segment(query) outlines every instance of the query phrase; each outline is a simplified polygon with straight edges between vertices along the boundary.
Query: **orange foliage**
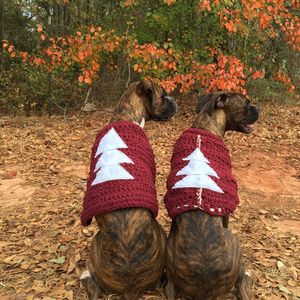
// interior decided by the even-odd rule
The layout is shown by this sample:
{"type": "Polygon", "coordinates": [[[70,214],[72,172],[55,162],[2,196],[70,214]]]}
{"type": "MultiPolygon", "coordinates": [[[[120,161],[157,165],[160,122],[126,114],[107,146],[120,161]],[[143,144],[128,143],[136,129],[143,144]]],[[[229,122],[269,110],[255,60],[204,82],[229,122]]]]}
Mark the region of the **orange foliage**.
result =
{"type": "MultiPolygon", "coordinates": [[[[99,27],[91,26],[86,34],[78,30],[75,35],[71,35],[64,37],[48,37],[41,25],[37,25],[37,30],[44,45],[40,54],[36,56],[31,56],[26,52],[18,52],[6,41],[2,41],[2,47],[13,57],[20,57],[23,62],[43,67],[50,72],[57,67],[67,71],[76,63],[80,69],[78,79],[80,83],[92,84],[99,71],[102,57],[112,57],[112,53],[119,51],[124,53],[132,67],[133,71],[139,73],[143,77],[147,77],[156,80],[169,92],[180,86],[180,92],[187,92],[199,86],[205,91],[230,90],[246,93],[245,85],[247,77],[244,73],[250,73],[253,79],[264,78],[264,71],[258,70],[251,74],[252,70],[246,67],[242,61],[233,55],[227,55],[216,49],[207,49],[209,53],[208,59],[215,58],[216,63],[201,63],[194,51],[179,51],[173,48],[171,44],[167,44],[162,48],[150,43],[141,45],[134,39],[129,36],[118,36],[114,30],[104,31],[99,27]]],[[[300,51],[300,23],[298,18],[292,15],[284,6],[282,0],[263,1],[259,0],[242,0],[242,8],[233,8],[229,5],[224,8],[224,3],[218,0],[200,0],[198,9],[217,13],[221,24],[231,35],[240,31],[247,34],[247,28],[244,24],[245,20],[255,20],[263,39],[266,35],[272,37],[275,33],[275,25],[283,31],[288,42],[295,49],[300,51]]],[[[275,75],[277,79],[285,83],[291,92],[295,89],[290,80],[282,71],[275,75]]],[[[123,5],[134,5],[134,0],[126,0],[123,5]]],[[[167,5],[173,4],[176,0],[164,0],[167,5]]]]}
{"type": "Polygon", "coordinates": [[[211,1],[209,0],[200,0],[199,3],[199,8],[201,11],[208,10],[206,11],[210,11],[212,10],[211,7],[211,1]]]}
{"type": "Polygon", "coordinates": [[[171,5],[175,3],[177,1],[175,0],[164,0],[164,1],[167,5],[171,5]]]}
{"type": "Polygon", "coordinates": [[[2,44],[3,49],[7,48],[8,46],[8,42],[4,40],[3,39],[2,44]]]}
{"type": "Polygon", "coordinates": [[[252,74],[252,78],[255,79],[257,79],[264,78],[265,74],[265,71],[263,70],[259,70],[257,71],[252,74]]]}
{"type": "Polygon", "coordinates": [[[41,25],[38,25],[37,28],[37,32],[39,32],[39,33],[43,31],[43,29],[41,25]]]}
{"type": "Polygon", "coordinates": [[[125,0],[124,3],[124,5],[125,7],[133,5],[135,2],[135,0],[125,0]]]}
{"type": "Polygon", "coordinates": [[[290,78],[282,71],[280,71],[275,75],[275,79],[277,79],[277,80],[282,82],[283,83],[288,87],[288,91],[290,92],[294,92],[295,88],[295,87],[292,83],[290,78]]]}
{"type": "Polygon", "coordinates": [[[299,9],[300,7],[300,1],[298,0],[292,0],[292,7],[296,9],[299,9]]]}
{"type": "MultiPolygon", "coordinates": [[[[292,14],[286,6],[283,0],[270,0],[266,1],[258,0],[241,0],[242,4],[242,7],[233,9],[229,2],[224,8],[224,2],[220,4],[220,1],[216,0],[199,0],[199,8],[202,12],[204,10],[216,13],[220,18],[220,24],[227,29],[229,33],[233,33],[239,31],[242,33],[246,34],[249,29],[247,22],[243,21],[246,20],[250,21],[254,19],[259,26],[259,33],[264,41],[266,36],[272,38],[276,36],[278,26],[285,35],[287,43],[296,51],[300,51],[300,18],[297,16],[292,14]]],[[[293,8],[300,8],[300,3],[298,0],[293,0],[291,4],[293,8]]]]}
{"type": "MultiPolygon", "coordinates": [[[[52,37],[48,38],[43,32],[39,33],[45,37],[48,47],[43,48],[41,56],[31,56],[26,52],[17,53],[24,63],[30,63],[36,66],[44,66],[47,71],[51,71],[55,68],[60,67],[67,71],[75,61],[81,68],[81,73],[78,77],[79,82],[91,85],[96,76],[100,68],[100,58],[103,53],[111,53],[121,49],[125,50],[135,72],[140,73],[142,77],[147,77],[157,81],[169,92],[173,91],[178,85],[181,92],[187,92],[194,89],[196,83],[200,84],[204,91],[229,90],[233,90],[245,93],[246,77],[244,73],[246,69],[242,62],[234,56],[227,56],[213,49],[210,49],[212,57],[214,55],[218,57],[216,64],[201,64],[195,55],[192,51],[186,52],[178,51],[169,47],[167,49],[158,47],[153,44],[145,44],[141,45],[135,40],[133,40],[129,37],[119,37],[112,31],[106,32],[102,32],[101,28],[90,27],[89,33],[76,32],[76,36],[61,37],[57,38],[52,37]]],[[[14,48],[11,44],[8,48],[8,52],[15,52],[14,48]]],[[[253,76],[258,78],[260,73],[256,72],[253,76]]]]}

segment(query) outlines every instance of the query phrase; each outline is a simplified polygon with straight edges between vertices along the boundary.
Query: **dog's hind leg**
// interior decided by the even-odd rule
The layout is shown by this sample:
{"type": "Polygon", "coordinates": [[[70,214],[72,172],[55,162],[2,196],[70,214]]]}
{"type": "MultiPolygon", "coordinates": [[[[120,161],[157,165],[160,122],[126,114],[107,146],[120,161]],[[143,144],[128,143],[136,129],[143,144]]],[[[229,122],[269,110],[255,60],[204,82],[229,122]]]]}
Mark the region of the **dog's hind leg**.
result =
{"type": "Polygon", "coordinates": [[[252,298],[252,293],[251,289],[252,279],[250,273],[246,271],[245,270],[244,266],[242,264],[238,278],[235,285],[237,290],[237,296],[239,300],[251,300],[252,298]]]}
{"type": "Polygon", "coordinates": [[[87,270],[85,270],[82,274],[80,278],[80,280],[85,287],[88,295],[88,299],[91,300],[96,300],[102,295],[101,290],[97,282],[93,277],[91,273],[87,270]]]}
{"type": "Polygon", "coordinates": [[[228,216],[224,216],[222,219],[222,223],[223,227],[224,228],[228,229],[229,221],[229,215],[226,215],[228,216]]]}

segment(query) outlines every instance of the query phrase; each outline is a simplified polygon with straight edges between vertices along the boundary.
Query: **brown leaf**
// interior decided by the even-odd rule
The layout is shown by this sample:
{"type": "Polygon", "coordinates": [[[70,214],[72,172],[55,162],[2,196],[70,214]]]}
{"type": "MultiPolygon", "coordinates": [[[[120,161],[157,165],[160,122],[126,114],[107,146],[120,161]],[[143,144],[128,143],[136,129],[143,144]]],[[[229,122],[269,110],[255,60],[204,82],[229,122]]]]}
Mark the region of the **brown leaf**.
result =
{"type": "Polygon", "coordinates": [[[30,262],[26,261],[24,262],[22,262],[20,266],[21,268],[21,269],[25,270],[29,269],[32,265],[30,262]]]}
{"type": "Polygon", "coordinates": [[[298,286],[297,285],[297,282],[295,280],[289,279],[291,280],[287,280],[289,281],[287,282],[289,286],[294,287],[298,286]]]}
{"type": "Polygon", "coordinates": [[[67,271],[67,274],[71,273],[75,268],[76,264],[80,259],[81,257],[79,252],[78,252],[75,254],[76,255],[71,257],[67,271]]]}
{"type": "Polygon", "coordinates": [[[4,259],[4,262],[8,264],[13,263],[11,262],[15,259],[13,258],[16,258],[17,255],[15,254],[13,255],[12,255],[4,259]]]}
{"type": "Polygon", "coordinates": [[[5,178],[7,179],[11,179],[16,177],[18,172],[16,171],[18,170],[8,170],[7,172],[6,170],[5,178]]]}
{"type": "Polygon", "coordinates": [[[73,292],[71,289],[70,291],[66,291],[65,293],[65,297],[69,300],[73,300],[74,298],[73,292]]]}

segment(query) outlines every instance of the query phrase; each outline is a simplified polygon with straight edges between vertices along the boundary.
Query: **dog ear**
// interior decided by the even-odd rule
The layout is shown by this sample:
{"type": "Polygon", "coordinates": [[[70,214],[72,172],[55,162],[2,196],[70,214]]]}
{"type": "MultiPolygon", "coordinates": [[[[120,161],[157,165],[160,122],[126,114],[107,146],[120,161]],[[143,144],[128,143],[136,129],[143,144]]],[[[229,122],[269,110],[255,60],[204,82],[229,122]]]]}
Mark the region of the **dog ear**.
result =
{"type": "Polygon", "coordinates": [[[141,96],[148,96],[152,97],[153,95],[153,89],[152,84],[149,80],[145,80],[145,79],[141,81],[140,81],[137,86],[136,89],[138,95],[141,96]]]}
{"type": "Polygon", "coordinates": [[[226,92],[222,91],[223,92],[215,92],[202,95],[199,99],[196,108],[196,112],[199,113],[207,113],[211,115],[215,109],[222,108],[226,105],[225,104],[228,100],[231,94],[230,92],[226,92]]]}

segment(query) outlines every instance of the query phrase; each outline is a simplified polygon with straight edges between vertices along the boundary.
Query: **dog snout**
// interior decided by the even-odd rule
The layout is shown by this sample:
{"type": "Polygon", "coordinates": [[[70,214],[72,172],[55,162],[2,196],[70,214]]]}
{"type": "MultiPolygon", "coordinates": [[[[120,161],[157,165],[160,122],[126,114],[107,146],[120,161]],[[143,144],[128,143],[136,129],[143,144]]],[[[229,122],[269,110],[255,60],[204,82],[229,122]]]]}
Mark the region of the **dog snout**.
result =
{"type": "Polygon", "coordinates": [[[168,95],[168,96],[163,97],[168,101],[177,103],[176,102],[176,101],[174,97],[168,95]]]}
{"type": "Polygon", "coordinates": [[[174,113],[175,115],[178,111],[178,106],[176,102],[176,99],[174,97],[167,95],[169,96],[165,96],[165,100],[167,101],[169,107],[170,105],[171,109],[174,113]]]}
{"type": "Polygon", "coordinates": [[[260,113],[260,109],[261,109],[259,104],[258,103],[255,107],[258,113],[260,113]]]}
{"type": "Polygon", "coordinates": [[[253,105],[251,106],[250,107],[250,111],[253,113],[259,114],[260,112],[260,106],[258,105],[254,105],[256,106],[253,105]]]}
{"type": "Polygon", "coordinates": [[[250,119],[251,123],[257,122],[256,121],[258,120],[260,111],[260,107],[258,106],[250,106],[250,114],[249,116],[251,120],[250,119]]]}

